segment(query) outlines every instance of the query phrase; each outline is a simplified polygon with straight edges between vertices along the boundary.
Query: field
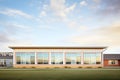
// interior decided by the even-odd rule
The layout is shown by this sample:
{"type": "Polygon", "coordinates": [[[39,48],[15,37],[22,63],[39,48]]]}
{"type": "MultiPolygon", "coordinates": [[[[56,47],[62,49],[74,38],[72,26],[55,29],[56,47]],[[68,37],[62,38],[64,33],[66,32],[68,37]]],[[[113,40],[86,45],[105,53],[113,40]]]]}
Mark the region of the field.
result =
{"type": "Polygon", "coordinates": [[[0,80],[120,80],[120,69],[115,70],[111,70],[97,69],[99,70],[95,69],[96,70],[92,69],[24,69],[26,70],[18,69],[17,70],[15,69],[8,70],[6,69],[4,70],[0,70],[0,80]]]}

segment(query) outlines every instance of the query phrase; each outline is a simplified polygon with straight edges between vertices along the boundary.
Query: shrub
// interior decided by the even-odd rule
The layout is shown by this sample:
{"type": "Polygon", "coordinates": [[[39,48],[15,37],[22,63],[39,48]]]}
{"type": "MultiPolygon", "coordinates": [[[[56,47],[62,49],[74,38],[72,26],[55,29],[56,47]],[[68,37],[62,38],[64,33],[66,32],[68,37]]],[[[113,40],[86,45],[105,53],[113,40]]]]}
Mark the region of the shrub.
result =
{"type": "Polygon", "coordinates": [[[103,68],[100,66],[98,67],[96,68],[103,68]]]}
{"type": "Polygon", "coordinates": [[[33,66],[32,66],[31,68],[37,68],[33,66]]]}
{"type": "Polygon", "coordinates": [[[64,68],[68,68],[68,66],[64,66],[64,68]]]}
{"type": "Polygon", "coordinates": [[[93,68],[91,66],[87,66],[86,68],[93,68]]]}
{"type": "Polygon", "coordinates": [[[70,68],[72,67],[66,66],[63,67],[66,68],[70,68]]]}
{"type": "Polygon", "coordinates": [[[53,67],[56,68],[60,68],[58,67],[53,67]]]}
{"type": "Polygon", "coordinates": [[[72,67],[67,67],[70,68],[72,67]]]}
{"type": "Polygon", "coordinates": [[[26,68],[24,65],[22,68],[26,68]]]}
{"type": "Polygon", "coordinates": [[[80,65],[78,68],[82,68],[80,65]]]}
{"type": "Polygon", "coordinates": [[[49,69],[49,67],[46,67],[46,69],[49,69]]]}

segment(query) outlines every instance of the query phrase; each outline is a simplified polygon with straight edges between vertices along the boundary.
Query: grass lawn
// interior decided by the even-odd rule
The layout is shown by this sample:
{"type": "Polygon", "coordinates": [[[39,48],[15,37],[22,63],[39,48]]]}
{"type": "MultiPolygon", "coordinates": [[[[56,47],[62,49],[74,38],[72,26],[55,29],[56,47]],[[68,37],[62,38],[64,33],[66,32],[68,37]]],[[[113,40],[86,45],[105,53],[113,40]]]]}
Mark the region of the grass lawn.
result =
{"type": "Polygon", "coordinates": [[[120,80],[120,69],[116,70],[78,70],[80,69],[76,70],[77,69],[73,70],[75,69],[70,70],[72,69],[67,70],[63,69],[42,69],[24,70],[20,69],[22,70],[16,70],[12,69],[14,70],[0,70],[0,80],[120,80]]]}

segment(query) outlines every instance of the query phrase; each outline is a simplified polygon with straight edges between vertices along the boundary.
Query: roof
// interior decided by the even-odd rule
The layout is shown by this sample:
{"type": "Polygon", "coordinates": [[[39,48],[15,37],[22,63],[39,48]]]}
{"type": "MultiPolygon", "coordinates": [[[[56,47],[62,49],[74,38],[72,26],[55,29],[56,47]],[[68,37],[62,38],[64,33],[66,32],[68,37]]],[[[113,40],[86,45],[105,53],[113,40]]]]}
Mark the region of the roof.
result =
{"type": "Polygon", "coordinates": [[[0,59],[12,59],[13,57],[13,52],[0,52],[0,59]]]}
{"type": "Polygon", "coordinates": [[[13,56],[13,52],[0,52],[0,56],[13,56]]]}
{"type": "Polygon", "coordinates": [[[91,46],[89,47],[85,47],[71,46],[9,46],[9,48],[14,49],[106,49],[108,47],[102,46],[93,46],[95,47],[91,46]]]}
{"type": "Polygon", "coordinates": [[[0,59],[13,59],[13,56],[0,56],[0,59]]]}
{"type": "Polygon", "coordinates": [[[120,61],[120,54],[104,54],[104,59],[110,60],[111,59],[119,59],[120,61]]]}

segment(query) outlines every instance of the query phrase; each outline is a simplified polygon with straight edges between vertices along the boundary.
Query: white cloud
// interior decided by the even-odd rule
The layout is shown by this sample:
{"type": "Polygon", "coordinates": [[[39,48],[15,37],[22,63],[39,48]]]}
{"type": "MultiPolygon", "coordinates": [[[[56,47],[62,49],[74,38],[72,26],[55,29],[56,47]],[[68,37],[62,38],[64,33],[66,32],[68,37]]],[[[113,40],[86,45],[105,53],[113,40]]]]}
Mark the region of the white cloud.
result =
{"type": "Polygon", "coordinates": [[[19,24],[14,22],[15,23],[5,23],[0,25],[6,26],[4,27],[9,30],[11,31],[14,30],[18,29],[16,30],[25,29],[30,29],[30,27],[26,25],[19,24]]]}
{"type": "Polygon", "coordinates": [[[4,43],[0,43],[1,47],[0,46],[0,50],[4,52],[7,51],[11,51],[13,50],[8,47],[10,46],[17,46],[15,45],[19,46],[23,46],[24,45],[29,46],[30,45],[31,46],[33,42],[32,41],[31,39],[27,40],[29,39],[21,40],[14,38],[14,40],[13,38],[11,42],[4,43]]]}
{"type": "Polygon", "coordinates": [[[92,30],[84,31],[85,32],[79,35],[73,36],[72,36],[65,41],[67,42],[77,44],[84,46],[106,46],[110,47],[109,51],[118,51],[118,49],[114,50],[116,49],[112,50],[113,47],[114,49],[117,45],[117,48],[120,47],[120,36],[119,38],[120,34],[120,24],[118,21],[117,23],[113,23],[113,24],[107,26],[101,27],[97,29],[92,30]]]}
{"type": "Polygon", "coordinates": [[[43,10],[46,10],[50,7],[46,4],[43,5],[43,10]]]}
{"type": "Polygon", "coordinates": [[[74,10],[76,6],[76,4],[71,5],[70,7],[66,8],[65,12],[66,11],[68,14],[69,12],[74,10]]]}
{"type": "Polygon", "coordinates": [[[0,14],[3,14],[9,16],[19,16],[30,19],[34,17],[26,13],[24,13],[24,12],[20,10],[7,8],[8,9],[2,10],[1,9],[0,14]]]}
{"type": "Polygon", "coordinates": [[[65,0],[51,0],[51,7],[55,14],[56,15],[62,17],[66,17],[65,10],[64,12],[65,8],[65,0]]]}
{"type": "Polygon", "coordinates": [[[42,17],[47,15],[45,11],[43,11],[41,12],[39,17],[42,17]]]}
{"type": "Polygon", "coordinates": [[[102,0],[93,0],[93,2],[98,3],[102,2],[100,1],[102,0]]]}
{"type": "Polygon", "coordinates": [[[9,37],[13,35],[17,35],[15,34],[20,33],[23,31],[24,32],[28,32],[32,31],[31,26],[25,25],[26,24],[22,24],[15,22],[0,22],[1,28],[4,30],[0,30],[2,35],[3,33],[5,36],[9,37]],[[7,35],[5,35],[5,34],[6,34],[7,35]]]}
{"type": "Polygon", "coordinates": [[[56,15],[62,18],[66,18],[67,17],[67,13],[68,14],[72,11],[73,11],[76,6],[76,4],[71,5],[73,6],[67,7],[66,8],[65,1],[67,0],[51,0],[51,5],[50,3],[51,8],[55,14],[56,15]]]}
{"type": "Polygon", "coordinates": [[[104,18],[104,16],[108,17],[106,16],[111,17],[116,17],[117,15],[117,19],[120,14],[120,0],[110,0],[112,1],[108,0],[101,0],[99,7],[100,6],[99,8],[98,8],[96,13],[102,15],[104,18]]]}
{"type": "Polygon", "coordinates": [[[26,25],[20,24],[19,22],[19,24],[14,22],[14,23],[9,22],[9,23],[4,22],[0,22],[0,25],[3,30],[0,30],[0,43],[1,47],[0,48],[1,51],[10,51],[10,48],[9,50],[8,46],[16,44],[14,45],[20,45],[20,44],[24,45],[29,43],[33,40],[30,38],[32,38],[30,34],[31,34],[31,27],[26,25]],[[19,34],[23,36],[22,37],[18,36],[19,34]]]}
{"type": "Polygon", "coordinates": [[[87,2],[85,1],[81,1],[80,4],[80,6],[87,6],[87,2]]]}

